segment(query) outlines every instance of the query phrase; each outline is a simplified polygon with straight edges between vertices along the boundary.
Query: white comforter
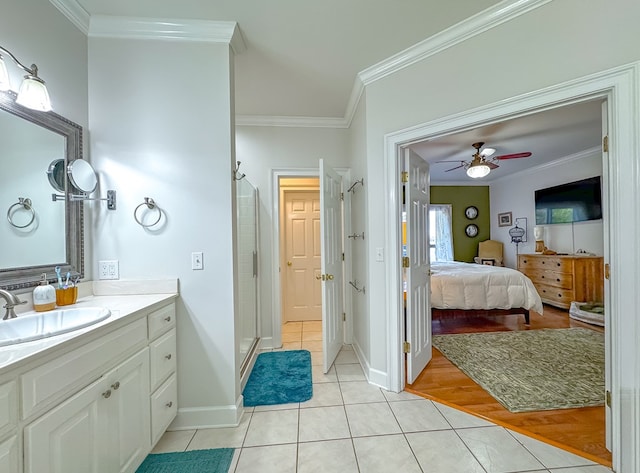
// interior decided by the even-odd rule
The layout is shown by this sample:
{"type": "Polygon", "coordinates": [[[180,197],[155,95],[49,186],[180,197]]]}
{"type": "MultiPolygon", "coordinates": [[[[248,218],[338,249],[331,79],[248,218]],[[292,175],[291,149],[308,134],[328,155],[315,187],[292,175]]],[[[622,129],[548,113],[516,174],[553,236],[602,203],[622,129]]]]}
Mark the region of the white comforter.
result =
{"type": "Polygon", "coordinates": [[[442,309],[497,309],[526,308],[542,314],[543,308],[541,300],[533,284],[529,278],[520,272],[509,268],[458,262],[433,262],[431,266],[431,307],[442,309]]]}

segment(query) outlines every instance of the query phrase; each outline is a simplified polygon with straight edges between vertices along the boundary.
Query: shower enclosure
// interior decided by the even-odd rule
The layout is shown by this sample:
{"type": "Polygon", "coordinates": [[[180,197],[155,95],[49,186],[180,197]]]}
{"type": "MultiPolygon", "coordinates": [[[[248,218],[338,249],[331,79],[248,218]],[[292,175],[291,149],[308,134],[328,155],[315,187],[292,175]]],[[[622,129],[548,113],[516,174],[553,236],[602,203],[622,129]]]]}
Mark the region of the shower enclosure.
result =
{"type": "Polygon", "coordinates": [[[258,191],[244,178],[236,181],[237,224],[238,282],[240,325],[240,356],[242,360],[241,367],[241,376],[245,374],[247,362],[251,359],[250,355],[256,349],[259,341],[258,320],[258,255],[257,251],[258,233],[258,191]]]}

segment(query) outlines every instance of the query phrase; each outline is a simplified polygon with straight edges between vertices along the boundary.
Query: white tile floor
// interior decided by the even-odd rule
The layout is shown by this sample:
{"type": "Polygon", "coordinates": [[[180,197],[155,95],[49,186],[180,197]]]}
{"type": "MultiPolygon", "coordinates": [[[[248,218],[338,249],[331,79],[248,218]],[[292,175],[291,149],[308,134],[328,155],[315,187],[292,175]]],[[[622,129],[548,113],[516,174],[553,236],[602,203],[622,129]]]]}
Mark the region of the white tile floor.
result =
{"type": "MultiPolygon", "coordinates": [[[[351,346],[344,346],[334,366],[326,375],[322,373],[322,353],[311,349],[313,369],[313,398],[307,402],[275,406],[247,408],[239,427],[166,432],[154,449],[154,453],[228,447],[236,448],[230,472],[291,473],[327,472],[332,473],[420,472],[437,473],[606,473],[610,470],[593,462],[441,404],[407,393],[392,393],[368,384],[351,346]]],[[[312,338],[294,340],[292,336],[286,343],[289,349],[309,349],[305,344],[318,342],[312,338]]]]}

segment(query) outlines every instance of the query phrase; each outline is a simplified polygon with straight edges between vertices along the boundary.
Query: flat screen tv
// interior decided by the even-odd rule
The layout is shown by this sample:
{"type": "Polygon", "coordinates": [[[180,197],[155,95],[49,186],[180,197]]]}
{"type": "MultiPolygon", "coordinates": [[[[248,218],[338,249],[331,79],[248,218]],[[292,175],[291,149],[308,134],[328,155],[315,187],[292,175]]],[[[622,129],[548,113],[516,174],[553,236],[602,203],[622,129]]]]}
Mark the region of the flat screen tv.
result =
{"type": "Polygon", "coordinates": [[[594,177],[535,191],[535,209],[536,221],[537,225],[568,223],[602,219],[601,179],[599,175],[594,177]]]}

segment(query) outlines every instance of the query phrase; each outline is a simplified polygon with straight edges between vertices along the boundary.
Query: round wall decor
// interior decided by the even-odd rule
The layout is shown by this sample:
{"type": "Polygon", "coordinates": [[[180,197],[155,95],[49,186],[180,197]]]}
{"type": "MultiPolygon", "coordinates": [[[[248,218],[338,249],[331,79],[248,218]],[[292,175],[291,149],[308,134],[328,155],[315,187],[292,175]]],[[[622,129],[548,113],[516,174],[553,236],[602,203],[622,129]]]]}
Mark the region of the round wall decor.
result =
{"type": "Polygon", "coordinates": [[[477,225],[473,224],[466,225],[465,232],[468,237],[473,237],[477,236],[479,230],[478,229],[477,225]]]}
{"type": "Polygon", "coordinates": [[[466,218],[471,220],[475,219],[478,215],[478,209],[474,206],[468,206],[465,210],[465,214],[466,218]]]}

